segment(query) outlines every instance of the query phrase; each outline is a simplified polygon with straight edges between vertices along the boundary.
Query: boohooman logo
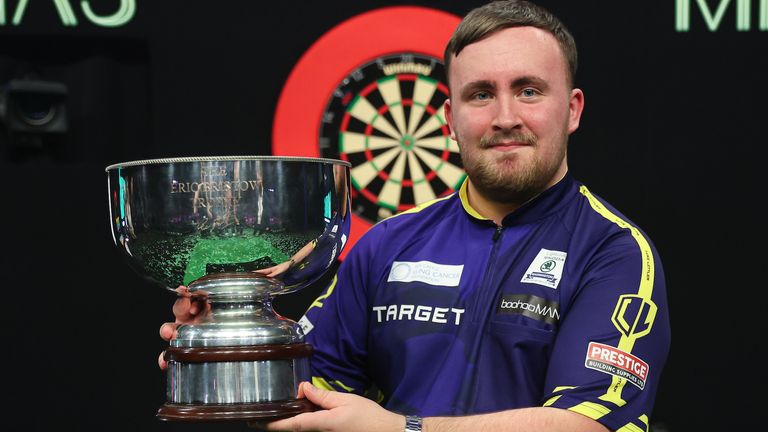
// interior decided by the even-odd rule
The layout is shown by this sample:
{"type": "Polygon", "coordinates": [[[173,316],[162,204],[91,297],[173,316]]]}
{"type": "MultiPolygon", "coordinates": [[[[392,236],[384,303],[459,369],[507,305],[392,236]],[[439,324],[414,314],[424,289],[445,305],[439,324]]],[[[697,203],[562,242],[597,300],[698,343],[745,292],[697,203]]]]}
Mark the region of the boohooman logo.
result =
{"type": "Polygon", "coordinates": [[[559,321],[560,317],[558,309],[559,303],[536,296],[530,295],[503,295],[497,308],[497,313],[518,314],[551,324],[555,324],[559,321]]]}

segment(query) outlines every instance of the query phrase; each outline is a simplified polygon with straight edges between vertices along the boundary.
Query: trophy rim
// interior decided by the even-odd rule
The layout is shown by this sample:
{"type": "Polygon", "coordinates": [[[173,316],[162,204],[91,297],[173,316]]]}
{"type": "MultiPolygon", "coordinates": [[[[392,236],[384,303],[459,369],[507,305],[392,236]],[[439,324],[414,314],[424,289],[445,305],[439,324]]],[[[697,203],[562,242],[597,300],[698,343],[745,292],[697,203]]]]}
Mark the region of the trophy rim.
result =
{"type": "Polygon", "coordinates": [[[236,156],[231,155],[227,156],[211,156],[160,158],[130,161],[113,164],[106,167],[104,172],[119,168],[158,164],[185,163],[210,162],[233,161],[274,161],[297,162],[331,163],[351,167],[351,162],[336,159],[313,157],[289,156],[236,156]]]}

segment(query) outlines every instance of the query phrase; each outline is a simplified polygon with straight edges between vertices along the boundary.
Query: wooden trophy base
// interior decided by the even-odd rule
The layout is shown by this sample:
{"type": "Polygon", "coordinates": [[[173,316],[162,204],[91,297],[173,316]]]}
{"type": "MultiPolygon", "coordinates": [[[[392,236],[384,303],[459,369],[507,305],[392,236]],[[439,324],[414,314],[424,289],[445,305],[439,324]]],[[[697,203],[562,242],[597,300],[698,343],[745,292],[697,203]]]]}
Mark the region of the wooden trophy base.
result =
{"type": "Polygon", "coordinates": [[[217,421],[255,421],[266,422],[289,417],[305,412],[315,411],[319,408],[307,399],[297,399],[286,401],[243,404],[212,404],[208,405],[178,404],[167,403],[158,410],[157,417],[163,421],[187,421],[194,422],[217,421]]]}

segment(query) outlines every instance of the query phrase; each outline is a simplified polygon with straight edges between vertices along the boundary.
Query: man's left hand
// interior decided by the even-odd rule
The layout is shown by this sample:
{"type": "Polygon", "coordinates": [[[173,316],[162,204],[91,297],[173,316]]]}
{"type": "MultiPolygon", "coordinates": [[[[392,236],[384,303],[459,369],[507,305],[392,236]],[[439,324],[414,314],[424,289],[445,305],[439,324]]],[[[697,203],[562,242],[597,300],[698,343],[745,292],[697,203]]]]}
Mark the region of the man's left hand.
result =
{"type": "Polygon", "coordinates": [[[404,416],[388,411],[371,400],[357,395],[319,389],[308,382],[302,382],[299,387],[298,398],[305,397],[310,401],[322,408],[322,410],[300,414],[294,417],[275,421],[267,424],[266,429],[272,431],[315,431],[342,432],[346,431],[355,432],[361,431],[378,432],[400,432],[404,430],[405,424],[404,416]]]}

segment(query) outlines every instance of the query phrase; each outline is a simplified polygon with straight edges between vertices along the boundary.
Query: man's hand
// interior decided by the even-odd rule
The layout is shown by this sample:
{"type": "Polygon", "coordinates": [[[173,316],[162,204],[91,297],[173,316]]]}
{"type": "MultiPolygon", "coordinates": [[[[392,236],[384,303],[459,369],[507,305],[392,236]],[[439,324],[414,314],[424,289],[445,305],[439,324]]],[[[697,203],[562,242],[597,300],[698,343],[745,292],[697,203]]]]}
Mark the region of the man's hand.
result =
{"type": "MultiPolygon", "coordinates": [[[[181,286],[176,289],[180,296],[175,302],[173,306],[173,313],[175,317],[175,322],[169,322],[165,323],[161,326],[159,332],[162,339],[169,341],[176,337],[178,326],[184,324],[194,324],[202,321],[210,310],[210,304],[201,298],[192,297],[187,288],[188,287],[181,286]]],[[[158,359],[158,364],[161,369],[165,370],[167,367],[167,362],[163,359],[165,353],[161,352],[158,359]]]]}
{"type": "Polygon", "coordinates": [[[291,261],[286,261],[271,267],[255,270],[255,272],[263,275],[269,277],[276,277],[288,270],[293,264],[293,260],[289,260],[291,261]]]}
{"type": "MultiPolygon", "coordinates": [[[[311,431],[334,432],[402,432],[405,428],[405,417],[386,410],[371,400],[355,395],[318,389],[306,381],[300,384],[298,398],[305,397],[325,410],[300,414],[294,417],[254,426],[271,431],[307,432],[311,431]]],[[[558,432],[608,432],[607,428],[596,421],[581,414],[558,408],[535,407],[508,410],[492,413],[467,416],[424,418],[424,432],[454,431],[478,431],[531,432],[535,431],[558,432]]]]}
{"type": "Polygon", "coordinates": [[[404,430],[405,424],[404,416],[388,411],[371,400],[356,395],[319,389],[308,382],[302,382],[299,387],[299,398],[304,397],[324,409],[316,412],[303,413],[291,418],[274,421],[266,425],[266,429],[272,431],[297,431],[357,432],[361,431],[372,432],[400,432],[404,430]]]}

